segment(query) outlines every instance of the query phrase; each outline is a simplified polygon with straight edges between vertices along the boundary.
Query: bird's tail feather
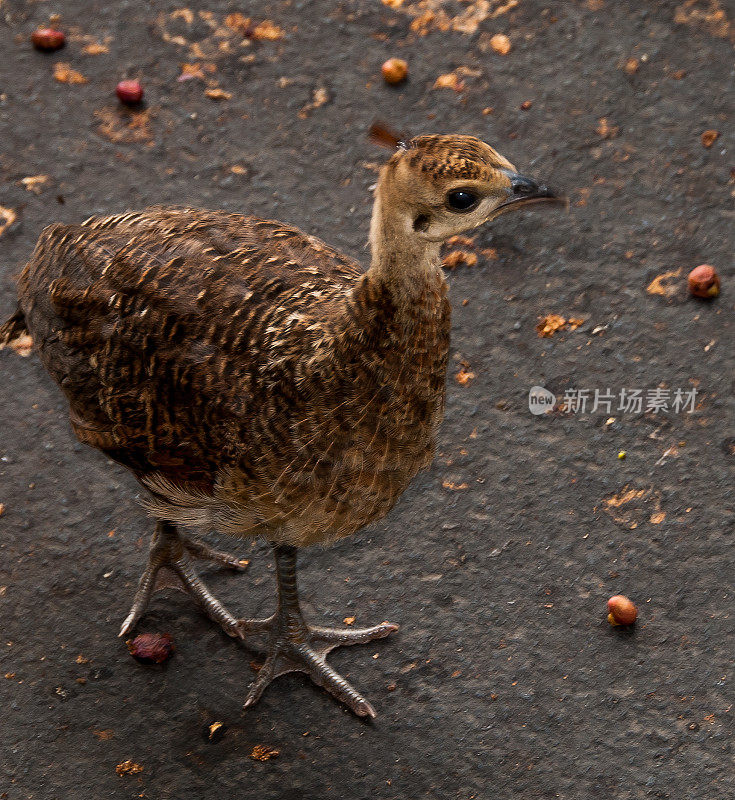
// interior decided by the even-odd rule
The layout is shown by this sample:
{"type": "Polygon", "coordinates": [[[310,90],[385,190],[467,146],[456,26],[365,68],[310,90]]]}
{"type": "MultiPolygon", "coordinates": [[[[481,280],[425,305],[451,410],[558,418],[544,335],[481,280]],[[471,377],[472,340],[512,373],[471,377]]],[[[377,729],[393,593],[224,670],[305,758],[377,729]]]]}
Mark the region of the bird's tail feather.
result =
{"type": "Polygon", "coordinates": [[[4,324],[0,325],[0,349],[1,349],[20,337],[29,335],[29,332],[24,315],[19,305],[15,312],[4,324]]]}

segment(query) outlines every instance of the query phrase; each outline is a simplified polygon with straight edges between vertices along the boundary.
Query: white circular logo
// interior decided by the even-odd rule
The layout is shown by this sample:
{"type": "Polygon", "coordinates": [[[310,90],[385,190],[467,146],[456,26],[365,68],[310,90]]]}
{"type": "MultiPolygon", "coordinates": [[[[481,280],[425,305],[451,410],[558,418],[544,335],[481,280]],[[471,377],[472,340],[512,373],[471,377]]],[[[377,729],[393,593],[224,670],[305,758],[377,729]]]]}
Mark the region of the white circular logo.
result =
{"type": "Polygon", "coordinates": [[[541,415],[553,409],[556,402],[556,398],[554,394],[545,388],[540,386],[534,386],[529,390],[528,402],[530,412],[535,415],[541,415]]]}

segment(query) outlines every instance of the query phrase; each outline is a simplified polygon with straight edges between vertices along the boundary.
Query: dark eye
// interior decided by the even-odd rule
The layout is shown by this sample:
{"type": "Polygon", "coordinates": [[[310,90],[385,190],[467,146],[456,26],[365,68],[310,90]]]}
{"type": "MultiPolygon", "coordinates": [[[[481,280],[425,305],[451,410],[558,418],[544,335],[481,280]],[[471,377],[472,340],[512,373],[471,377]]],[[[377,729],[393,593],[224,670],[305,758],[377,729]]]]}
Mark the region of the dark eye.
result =
{"type": "Polygon", "coordinates": [[[448,193],[446,199],[447,205],[453,210],[463,212],[471,211],[479,202],[479,196],[468,190],[455,190],[448,193]]]}

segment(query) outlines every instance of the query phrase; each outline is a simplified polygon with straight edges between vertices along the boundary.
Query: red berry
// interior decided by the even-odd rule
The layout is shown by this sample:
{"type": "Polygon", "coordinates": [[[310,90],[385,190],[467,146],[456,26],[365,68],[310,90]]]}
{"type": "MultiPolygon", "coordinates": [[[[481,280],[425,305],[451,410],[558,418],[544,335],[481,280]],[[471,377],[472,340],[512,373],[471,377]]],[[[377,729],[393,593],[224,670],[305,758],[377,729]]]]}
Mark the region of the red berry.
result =
{"type": "Polygon", "coordinates": [[[42,28],[34,31],[31,35],[31,39],[32,43],[36,49],[47,52],[53,52],[63,47],[65,43],[65,34],[61,31],[49,28],[42,28]]]}
{"type": "Polygon", "coordinates": [[[134,105],[138,103],[142,100],[144,92],[143,87],[138,80],[123,80],[117,84],[116,93],[119,100],[123,103],[129,105],[134,105]]]}
{"type": "Polygon", "coordinates": [[[621,595],[615,595],[609,599],[607,604],[609,613],[608,620],[614,625],[630,625],[634,623],[637,617],[637,609],[634,603],[628,597],[621,595]]]}
{"type": "Polygon", "coordinates": [[[172,636],[167,633],[163,634],[149,633],[138,635],[132,640],[128,640],[126,643],[132,657],[141,663],[148,664],[159,664],[169,660],[175,649],[172,636]]]}
{"type": "Polygon", "coordinates": [[[711,265],[704,264],[696,267],[689,273],[688,280],[689,291],[694,296],[707,299],[716,297],[719,293],[720,289],[720,279],[715,269],[711,265]]]}

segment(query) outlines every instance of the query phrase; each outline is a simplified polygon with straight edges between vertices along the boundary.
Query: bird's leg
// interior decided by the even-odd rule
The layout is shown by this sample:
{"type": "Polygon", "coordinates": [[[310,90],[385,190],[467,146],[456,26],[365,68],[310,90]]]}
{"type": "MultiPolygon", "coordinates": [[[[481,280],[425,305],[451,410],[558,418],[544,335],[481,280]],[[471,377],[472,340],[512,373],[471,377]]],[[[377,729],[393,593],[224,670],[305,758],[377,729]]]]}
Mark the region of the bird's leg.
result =
{"type": "Polygon", "coordinates": [[[251,687],[244,704],[244,709],[254,705],[270,682],[280,675],[293,671],[304,671],[312,680],[350,708],[357,716],[374,718],[377,714],[371,704],[364,698],[340,675],[326,663],[326,655],[337,646],[365,643],[388,635],[398,629],[398,625],[388,622],[364,629],[337,629],[309,625],[304,619],[300,609],[296,577],[296,547],[278,545],[274,547],[278,593],[278,605],[274,615],[266,619],[241,620],[239,624],[243,638],[251,634],[267,631],[269,635],[267,657],[251,687]]]}
{"type": "Polygon", "coordinates": [[[165,521],[158,521],[151,543],[148,566],[142,574],[132,607],[121,628],[119,636],[124,636],[130,632],[146,609],[152,595],[158,588],[181,588],[193,596],[210,618],[222,626],[230,636],[239,636],[238,621],[211,593],[195,572],[191,557],[208,560],[235,569],[243,569],[248,563],[227,554],[213,549],[199,540],[180,535],[175,525],[165,521]],[[177,580],[175,584],[158,581],[162,569],[173,574],[177,580]]]}

